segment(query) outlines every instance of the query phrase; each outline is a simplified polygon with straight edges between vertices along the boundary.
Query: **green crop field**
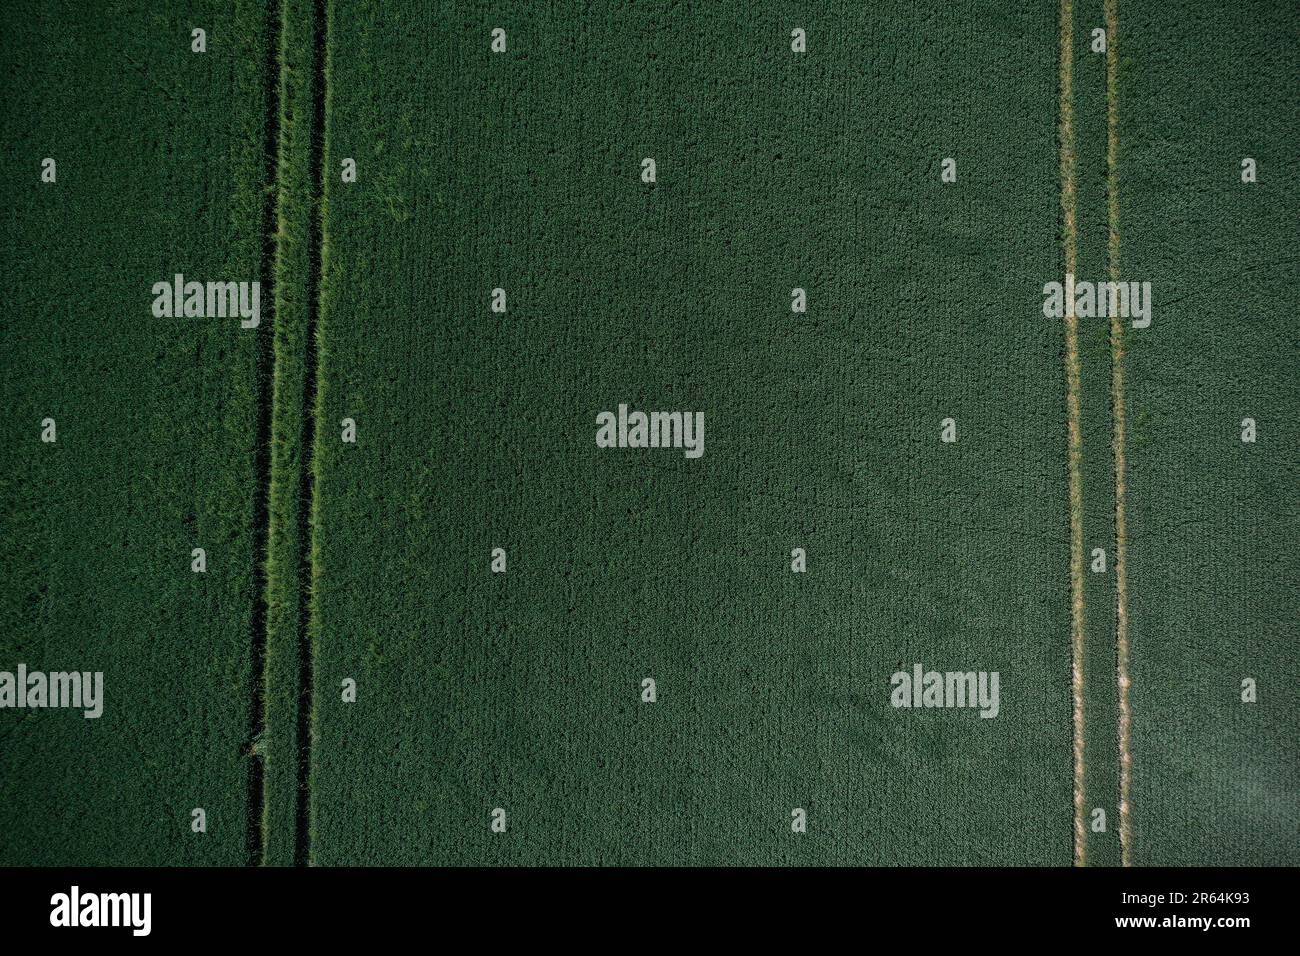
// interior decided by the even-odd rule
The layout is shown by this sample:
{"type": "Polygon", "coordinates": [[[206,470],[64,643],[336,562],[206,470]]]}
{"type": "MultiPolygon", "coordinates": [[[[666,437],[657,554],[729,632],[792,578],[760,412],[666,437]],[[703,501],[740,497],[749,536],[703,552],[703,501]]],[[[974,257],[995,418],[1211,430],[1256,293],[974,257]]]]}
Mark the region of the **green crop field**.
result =
{"type": "Polygon", "coordinates": [[[7,863],[236,864],[248,861],[249,725],[258,571],[260,352],[271,324],[244,331],[238,318],[159,320],[151,312],[152,286],[180,274],[199,280],[257,279],[261,268],[267,174],[265,131],[268,18],[257,3],[151,5],[64,3],[7,5],[1,41],[4,115],[2,260],[12,310],[0,333],[4,428],[0,671],[103,672],[103,713],[94,720],[69,710],[6,709],[0,715],[0,861],[7,863]],[[190,53],[190,22],[203,22],[211,40],[204,57],[190,53]],[[202,807],[211,824],[202,839],[191,838],[191,810],[202,807]],[[204,549],[205,573],[192,572],[195,548],[204,549]]]}
{"type": "Polygon", "coordinates": [[[1133,336],[1127,386],[1133,411],[1130,430],[1131,568],[1129,577],[1133,657],[1133,860],[1145,864],[1300,864],[1300,477],[1300,333],[1293,290],[1300,284],[1295,179],[1300,127],[1280,118],[1293,111],[1300,50],[1279,40],[1296,26],[1295,11],[1264,1],[1232,11],[1191,3],[1183,14],[1136,12],[1126,28],[1126,43],[1155,48],[1141,69],[1122,63],[1120,97],[1129,104],[1120,129],[1123,269],[1169,289],[1173,313],[1157,337],[1133,336]],[[1217,35],[1243,54],[1229,64],[1203,38],[1217,35]],[[1241,163],[1246,156],[1258,162],[1258,183],[1242,184],[1241,163]],[[1257,681],[1258,704],[1243,707],[1241,681],[1257,681]],[[1242,442],[1246,418],[1255,423],[1256,441],[1242,442]]]}
{"type": "Polygon", "coordinates": [[[1272,2],[1064,0],[1048,3],[469,2],[325,0],[17,5],[2,30],[5,219],[0,250],[16,303],[0,337],[7,452],[0,470],[0,864],[383,865],[997,865],[1300,864],[1300,401],[1295,194],[1296,13],[1272,2]],[[1149,281],[1150,320],[1045,311],[1046,283],[1149,281]],[[102,674],[102,715],[18,701],[18,670],[102,674]],[[199,283],[258,283],[257,319],[194,298],[176,276],[199,283]]]}

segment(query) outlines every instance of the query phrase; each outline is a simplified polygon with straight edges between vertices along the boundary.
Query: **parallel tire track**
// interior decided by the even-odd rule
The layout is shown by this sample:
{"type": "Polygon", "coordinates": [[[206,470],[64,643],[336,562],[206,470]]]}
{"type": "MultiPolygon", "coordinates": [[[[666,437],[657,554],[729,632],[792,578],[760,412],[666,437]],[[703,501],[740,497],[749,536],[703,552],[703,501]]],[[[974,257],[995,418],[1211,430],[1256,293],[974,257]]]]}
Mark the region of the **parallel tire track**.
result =
{"type": "Polygon", "coordinates": [[[280,57],[281,12],[278,5],[269,5],[266,20],[266,52],[264,75],[266,106],[264,153],[264,195],[262,215],[260,280],[266,320],[257,331],[258,413],[255,444],[255,473],[257,477],[253,515],[255,540],[253,584],[254,600],[250,653],[249,731],[244,753],[248,760],[247,852],[249,865],[260,865],[264,860],[265,757],[262,748],[266,727],[265,673],[268,642],[268,557],[270,546],[270,509],[272,457],[272,410],[275,360],[274,349],[278,200],[281,62],[280,57]]]}
{"type": "MultiPolygon", "coordinates": [[[[1084,788],[1084,693],[1083,670],[1084,632],[1084,546],[1081,462],[1082,454],[1080,367],[1077,318],[1072,300],[1067,296],[1065,315],[1065,334],[1067,387],[1069,500],[1071,539],[1071,655],[1073,731],[1074,864],[1081,867],[1086,861],[1085,797],[1084,788]]],[[[1076,157],[1073,106],[1073,0],[1060,0],[1060,167],[1064,270],[1067,275],[1075,274],[1077,257],[1076,157]]]]}
{"type": "Polygon", "coordinates": [[[275,866],[306,865],[310,862],[314,662],[314,578],[317,572],[314,543],[320,418],[319,330],[324,218],[324,167],[325,69],[327,0],[282,0],[279,4],[278,84],[279,128],[275,182],[276,228],[273,237],[276,282],[273,374],[265,595],[266,620],[262,678],[263,714],[259,745],[263,769],[258,863],[275,866]]]}
{"type": "MultiPolygon", "coordinates": [[[[1115,487],[1115,537],[1116,639],[1118,698],[1118,717],[1117,726],[1120,776],[1119,825],[1122,865],[1131,866],[1131,767],[1130,734],[1131,729],[1127,573],[1126,476],[1126,416],[1123,369],[1124,351],[1124,323],[1120,316],[1111,316],[1112,406],[1112,435],[1115,487]]],[[[1108,250],[1108,270],[1111,281],[1120,282],[1120,236],[1118,180],[1118,0],[1105,0],[1106,32],[1108,250]]]]}

